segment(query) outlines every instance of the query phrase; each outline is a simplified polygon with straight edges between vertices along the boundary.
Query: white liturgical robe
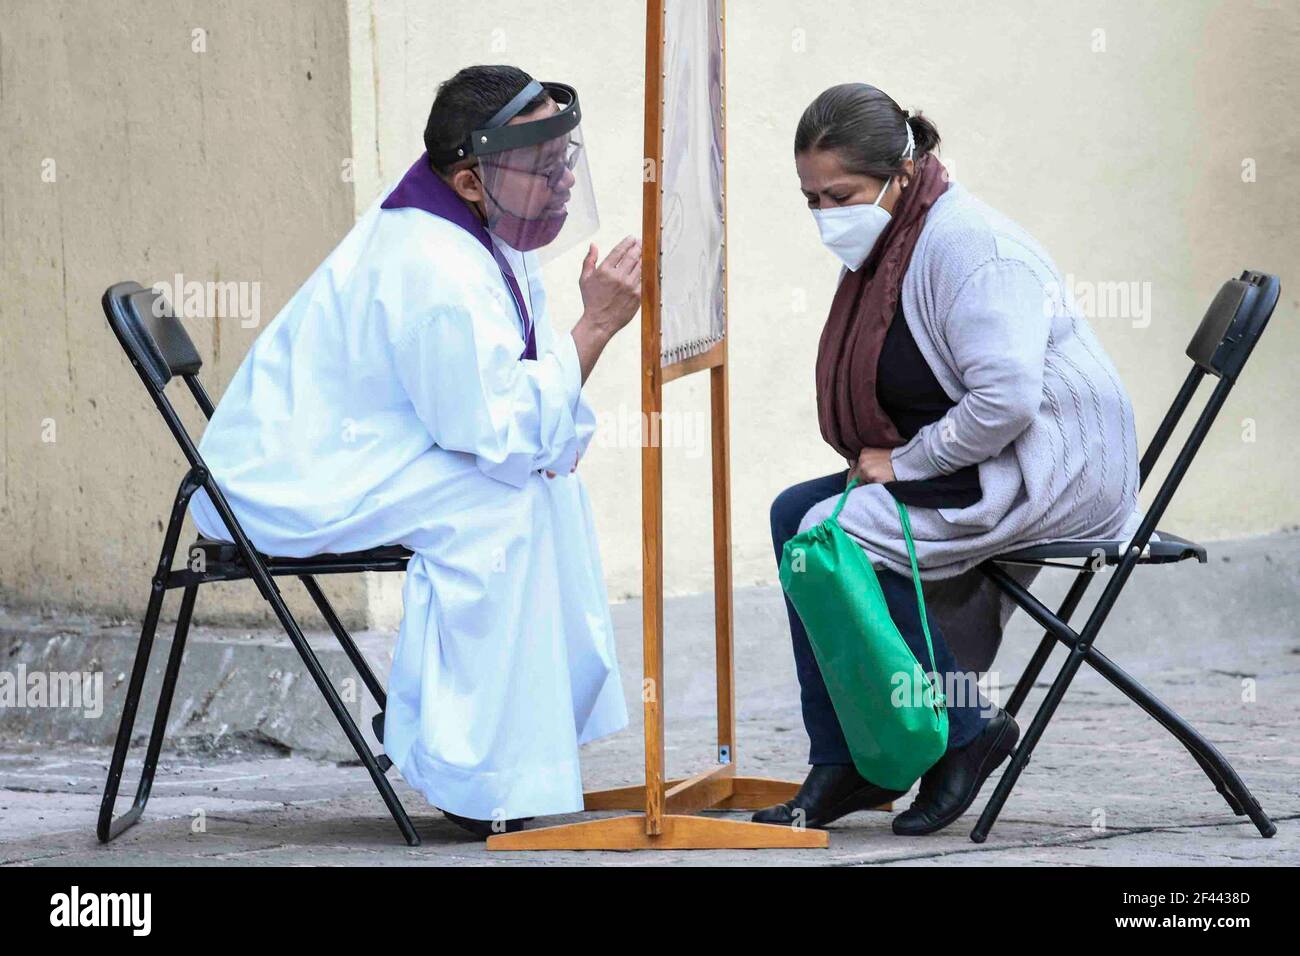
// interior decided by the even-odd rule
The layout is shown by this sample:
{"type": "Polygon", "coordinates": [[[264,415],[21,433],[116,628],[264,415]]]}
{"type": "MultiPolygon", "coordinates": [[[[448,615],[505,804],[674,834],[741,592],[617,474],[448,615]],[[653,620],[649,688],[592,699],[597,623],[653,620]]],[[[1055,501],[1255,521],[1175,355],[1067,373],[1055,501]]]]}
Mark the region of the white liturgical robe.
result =
{"type": "MultiPolygon", "coordinates": [[[[627,726],[627,719],[592,514],[580,473],[569,473],[594,434],[595,417],[581,392],[581,371],[573,338],[552,332],[535,258],[495,244],[472,213],[420,158],[395,188],[375,203],[258,337],[222,397],[199,448],[255,547],[274,556],[305,556],[401,544],[413,550],[403,590],[404,612],[389,681],[383,747],[405,779],[438,808],[482,821],[578,811],[583,807],[578,746],[627,726]]],[[[190,507],[199,530],[210,538],[231,538],[201,490],[190,507]]]]}

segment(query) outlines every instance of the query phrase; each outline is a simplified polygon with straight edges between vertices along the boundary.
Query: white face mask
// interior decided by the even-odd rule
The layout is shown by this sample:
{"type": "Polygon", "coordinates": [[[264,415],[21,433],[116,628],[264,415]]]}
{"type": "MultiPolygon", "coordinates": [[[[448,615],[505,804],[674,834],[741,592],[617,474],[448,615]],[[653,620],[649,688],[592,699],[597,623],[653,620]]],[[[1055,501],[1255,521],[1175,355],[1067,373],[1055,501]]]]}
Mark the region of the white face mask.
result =
{"type": "Polygon", "coordinates": [[[892,176],[885,184],[874,202],[812,210],[823,244],[851,271],[857,271],[868,256],[880,236],[890,221],[892,215],[879,205],[892,180],[892,176]]]}
{"type": "MultiPolygon", "coordinates": [[[[823,244],[851,271],[856,272],[862,265],[891,219],[891,214],[879,205],[892,182],[892,177],[887,180],[873,203],[812,210],[823,244]]],[[[905,159],[912,156],[915,148],[911,125],[905,122],[907,145],[901,158],[905,159]]]]}

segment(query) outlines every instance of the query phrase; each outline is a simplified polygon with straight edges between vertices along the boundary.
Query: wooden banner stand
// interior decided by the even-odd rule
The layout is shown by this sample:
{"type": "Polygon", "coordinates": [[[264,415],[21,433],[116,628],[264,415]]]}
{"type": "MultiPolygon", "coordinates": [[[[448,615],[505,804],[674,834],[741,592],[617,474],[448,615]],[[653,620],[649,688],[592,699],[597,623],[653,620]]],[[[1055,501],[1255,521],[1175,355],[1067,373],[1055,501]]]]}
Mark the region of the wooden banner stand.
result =
{"type": "Polygon", "coordinates": [[[645,156],[653,159],[655,175],[646,177],[643,199],[643,258],[648,265],[643,274],[642,311],[642,422],[653,423],[642,437],[643,613],[645,784],[585,793],[584,810],[644,810],[643,814],[621,816],[494,835],[486,841],[489,850],[594,850],[828,847],[826,832],[693,815],[696,811],[757,809],[794,798],[799,784],[736,774],[730,514],[727,348],[726,337],[708,351],[664,368],[661,364],[660,303],[660,253],[663,152],[663,80],[664,0],[647,0],[645,156]],[[657,437],[665,383],[705,369],[710,374],[718,764],[687,778],[664,780],[663,553],[662,450],[657,437]]]}

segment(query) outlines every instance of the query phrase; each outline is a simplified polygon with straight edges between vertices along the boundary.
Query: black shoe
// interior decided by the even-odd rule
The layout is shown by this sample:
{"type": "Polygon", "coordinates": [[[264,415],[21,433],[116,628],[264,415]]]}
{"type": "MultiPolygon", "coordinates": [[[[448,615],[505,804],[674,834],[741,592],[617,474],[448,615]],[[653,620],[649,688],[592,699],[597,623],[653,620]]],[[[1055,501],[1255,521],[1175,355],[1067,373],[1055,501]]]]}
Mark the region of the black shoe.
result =
{"type": "Polygon", "coordinates": [[[457,825],[481,839],[485,839],[499,833],[515,832],[523,829],[525,823],[531,821],[532,817],[507,820],[503,824],[499,821],[489,821],[463,817],[445,810],[441,810],[445,817],[457,825]]]}
{"type": "Polygon", "coordinates": [[[1000,709],[976,738],[960,749],[948,751],[921,779],[918,795],[909,809],[893,818],[893,831],[899,835],[923,835],[941,830],[959,818],[972,804],[985,780],[1014,750],[1020,732],[1014,718],[1000,709]]]}
{"type": "Polygon", "coordinates": [[[810,828],[823,828],[846,814],[879,806],[890,802],[904,795],[907,791],[892,790],[874,785],[859,775],[853,765],[826,764],[813,766],[799,791],[792,800],[756,811],[751,818],[754,822],[790,826],[800,822],[802,826],[810,828]]]}

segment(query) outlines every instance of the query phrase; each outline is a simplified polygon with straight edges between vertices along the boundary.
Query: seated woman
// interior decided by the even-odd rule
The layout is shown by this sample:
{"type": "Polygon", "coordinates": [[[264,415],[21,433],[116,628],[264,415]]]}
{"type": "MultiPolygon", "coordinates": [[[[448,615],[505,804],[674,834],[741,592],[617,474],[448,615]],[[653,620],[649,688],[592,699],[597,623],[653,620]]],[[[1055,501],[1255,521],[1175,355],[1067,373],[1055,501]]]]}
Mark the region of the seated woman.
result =
{"type": "MultiPolygon", "coordinates": [[[[894,498],[908,505],[937,664],[949,697],[949,750],[922,778],[916,800],[892,822],[898,835],[921,835],[947,827],[971,806],[987,776],[1012,752],[1020,734],[1014,719],[973,690],[975,676],[990,666],[1013,605],[975,568],[979,562],[1016,547],[1062,537],[1128,538],[1137,528],[1138,457],[1132,407],[1117,372],[1084,318],[1062,294],[1061,276],[1049,256],[1027,233],[951,180],[935,154],[939,136],[930,120],[905,112],[885,93],[864,83],[826,89],[804,112],[794,137],[795,169],[824,243],[844,265],[819,346],[816,367],[818,417],[823,438],[847,461],[847,470],[800,483],[779,494],[770,512],[778,562],[784,542],[827,517],[852,475],[864,483],[852,491],[838,521],[872,559],[895,622],[918,659],[928,659],[910,567],[894,498]]],[[[805,726],[811,740],[810,773],[794,800],[755,812],[755,821],[821,827],[850,812],[875,807],[904,795],[862,778],[855,769],[802,624],[787,600],[805,726]]],[[[1011,574],[1027,585],[1037,570],[1011,567],[1011,574]]]]}

